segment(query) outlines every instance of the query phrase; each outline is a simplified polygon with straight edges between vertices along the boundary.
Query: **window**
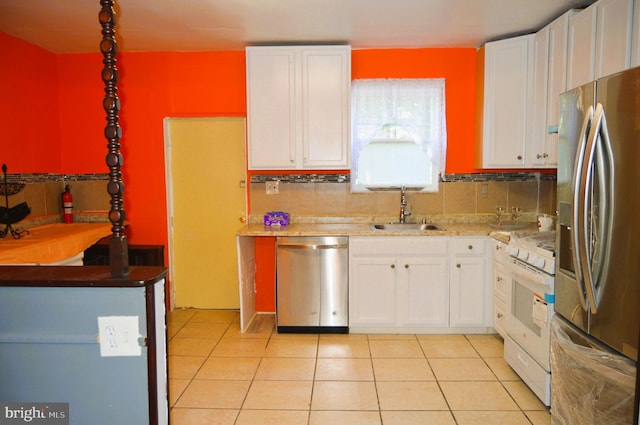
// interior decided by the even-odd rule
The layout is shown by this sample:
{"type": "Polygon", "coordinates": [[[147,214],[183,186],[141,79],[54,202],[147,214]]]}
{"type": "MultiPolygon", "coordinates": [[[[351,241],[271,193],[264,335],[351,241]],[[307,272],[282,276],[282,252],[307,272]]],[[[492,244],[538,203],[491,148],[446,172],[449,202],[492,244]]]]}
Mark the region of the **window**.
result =
{"type": "Polygon", "coordinates": [[[446,150],[445,98],[445,79],[364,79],[352,81],[352,153],[351,186],[353,192],[399,188],[403,185],[410,189],[434,192],[438,191],[438,176],[444,171],[446,150]]]}

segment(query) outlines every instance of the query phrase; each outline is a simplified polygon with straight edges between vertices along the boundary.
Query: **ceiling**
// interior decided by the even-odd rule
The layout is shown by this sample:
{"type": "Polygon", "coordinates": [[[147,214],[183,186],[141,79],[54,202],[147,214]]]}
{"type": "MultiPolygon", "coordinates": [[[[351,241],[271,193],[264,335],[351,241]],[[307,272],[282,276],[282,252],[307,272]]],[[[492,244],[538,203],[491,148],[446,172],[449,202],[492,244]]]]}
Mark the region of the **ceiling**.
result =
{"type": "MultiPolygon", "coordinates": [[[[116,37],[120,51],[199,51],[242,50],[246,45],[298,43],[349,43],[354,48],[449,47],[477,47],[487,41],[535,31],[570,8],[590,4],[595,0],[120,0],[115,7],[117,15],[116,37]]],[[[99,0],[0,0],[0,30],[57,54],[97,52],[101,34],[97,16],[101,7],[99,0]]]]}

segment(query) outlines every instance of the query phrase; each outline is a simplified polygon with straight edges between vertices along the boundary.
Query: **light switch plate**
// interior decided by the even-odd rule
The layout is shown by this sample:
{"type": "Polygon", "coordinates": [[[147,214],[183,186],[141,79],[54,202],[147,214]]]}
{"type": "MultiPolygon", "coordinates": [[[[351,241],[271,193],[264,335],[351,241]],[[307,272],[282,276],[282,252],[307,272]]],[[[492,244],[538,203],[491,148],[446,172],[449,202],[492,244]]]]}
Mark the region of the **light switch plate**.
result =
{"type": "Polygon", "coordinates": [[[265,185],[266,187],[266,194],[270,195],[271,194],[279,194],[279,181],[277,180],[275,181],[267,181],[265,185]]]}

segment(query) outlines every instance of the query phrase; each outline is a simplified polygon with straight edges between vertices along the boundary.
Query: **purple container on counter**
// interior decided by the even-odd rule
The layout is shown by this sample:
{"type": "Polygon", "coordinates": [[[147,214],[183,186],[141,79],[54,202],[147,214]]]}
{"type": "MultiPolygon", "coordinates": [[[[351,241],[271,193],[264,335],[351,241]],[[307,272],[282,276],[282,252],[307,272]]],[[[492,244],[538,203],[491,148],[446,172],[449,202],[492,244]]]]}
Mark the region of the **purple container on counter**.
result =
{"type": "Polygon", "coordinates": [[[264,218],[264,226],[285,226],[289,224],[289,214],[285,212],[279,211],[269,212],[265,213],[264,218]]]}

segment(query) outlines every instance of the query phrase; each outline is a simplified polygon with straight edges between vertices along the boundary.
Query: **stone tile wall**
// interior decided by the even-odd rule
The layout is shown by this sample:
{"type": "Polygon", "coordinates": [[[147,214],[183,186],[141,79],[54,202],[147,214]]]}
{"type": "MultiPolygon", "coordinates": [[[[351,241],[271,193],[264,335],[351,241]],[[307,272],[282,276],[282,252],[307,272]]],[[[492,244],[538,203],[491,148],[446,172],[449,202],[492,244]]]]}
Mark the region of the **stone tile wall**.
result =
{"type": "MultiPolygon", "coordinates": [[[[537,173],[514,173],[510,175],[503,173],[492,175],[464,175],[446,176],[440,184],[438,193],[407,192],[408,206],[412,213],[412,220],[418,221],[425,217],[429,218],[457,215],[476,215],[493,217],[496,206],[500,205],[508,212],[514,207],[519,207],[523,214],[531,218],[541,213],[555,215],[556,191],[555,175],[541,175],[537,173]]],[[[266,194],[265,181],[279,178],[277,176],[253,176],[250,188],[251,222],[259,222],[266,211],[288,211],[294,221],[314,217],[329,217],[367,220],[378,217],[393,217],[398,214],[400,199],[399,190],[363,193],[350,193],[350,182],[342,180],[323,182],[316,178],[303,179],[299,177],[282,180],[279,185],[279,194],[266,194]]]]}
{"type": "MultiPolygon", "coordinates": [[[[62,208],[61,195],[64,190],[65,185],[69,184],[73,195],[74,221],[78,222],[89,221],[108,221],[108,211],[110,207],[110,197],[107,191],[108,175],[102,174],[76,175],[32,174],[24,174],[20,175],[7,175],[8,182],[24,183],[24,187],[21,191],[8,197],[9,208],[22,202],[26,202],[31,209],[31,214],[22,221],[14,225],[14,227],[29,228],[51,223],[62,222],[62,208]]],[[[5,200],[3,195],[0,199],[0,205],[5,206],[5,200]]]]}

